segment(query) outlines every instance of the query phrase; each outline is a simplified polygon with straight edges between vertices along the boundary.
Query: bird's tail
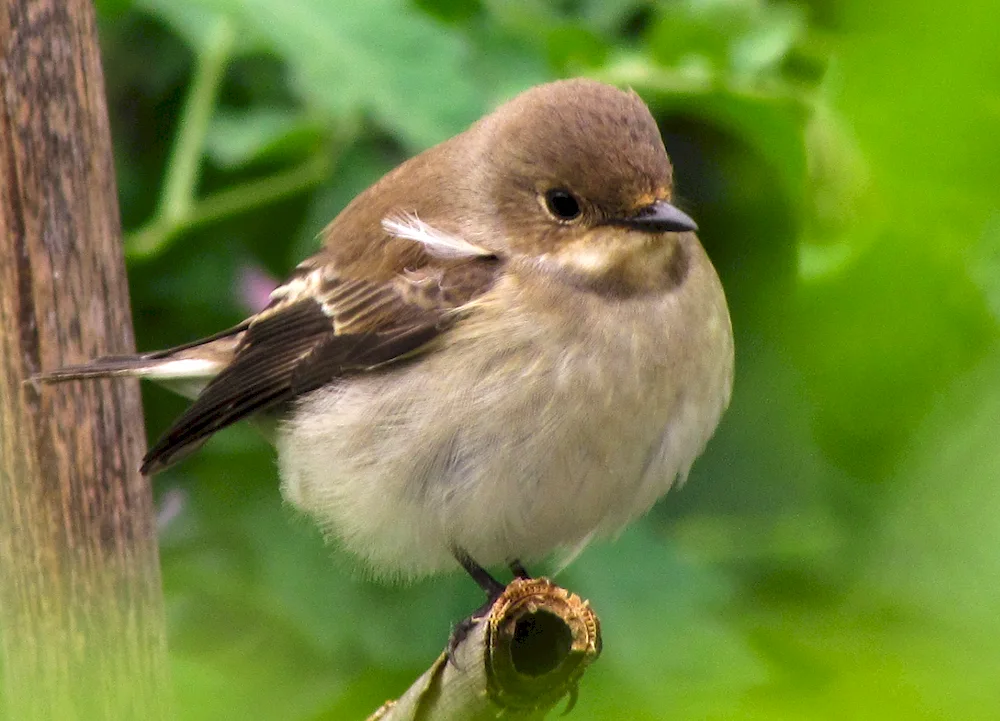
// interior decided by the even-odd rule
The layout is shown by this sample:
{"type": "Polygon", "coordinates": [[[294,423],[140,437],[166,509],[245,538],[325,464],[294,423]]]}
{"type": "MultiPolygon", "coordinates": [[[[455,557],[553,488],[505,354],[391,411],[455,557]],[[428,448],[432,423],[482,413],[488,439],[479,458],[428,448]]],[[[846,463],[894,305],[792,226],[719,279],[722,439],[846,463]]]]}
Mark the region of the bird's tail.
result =
{"type": "Polygon", "coordinates": [[[35,375],[34,380],[49,383],[98,378],[115,377],[134,377],[165,380],[212,377],[220,370],[219,364],[211,359],[158,357],[150,355],[141,355],[105,356],[84,364],[68,366],[35,375]]]}
{"type": "Polygon", "coordinates": [[[43,372],[33,376],[32,380],[43,383],[53,383],[69,381],[119,377],[137,377],[157,381],[185,396],[193,397],[230,362],[246,327],[245,323],[221,333],[178,347],[149,353],[133,355],[105,356],[80,365],[74,365],[43,372]]]}

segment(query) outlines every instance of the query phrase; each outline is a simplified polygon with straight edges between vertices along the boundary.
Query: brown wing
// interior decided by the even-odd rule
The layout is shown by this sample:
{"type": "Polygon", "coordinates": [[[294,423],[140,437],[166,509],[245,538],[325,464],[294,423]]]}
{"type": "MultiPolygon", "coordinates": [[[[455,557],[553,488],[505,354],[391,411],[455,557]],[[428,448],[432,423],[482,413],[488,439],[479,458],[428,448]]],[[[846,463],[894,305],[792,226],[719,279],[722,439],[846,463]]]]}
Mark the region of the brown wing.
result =
{"type": "Polygon", "coordinates": [[[352,372],[368,371],[424,350],[456,317],[455,310],[490,287],[500,262],[494,257],[467,258],[397,274],[384,281],[345,278],[339,275],[329,256],[322,254],[301,265],[289,281],[272,295],[272,303],[249,323],[230,364],[216,376],[146,455],[141,471],[148,474],[166,466],[217,431],[253,413],[281,404],[352,372]]]}

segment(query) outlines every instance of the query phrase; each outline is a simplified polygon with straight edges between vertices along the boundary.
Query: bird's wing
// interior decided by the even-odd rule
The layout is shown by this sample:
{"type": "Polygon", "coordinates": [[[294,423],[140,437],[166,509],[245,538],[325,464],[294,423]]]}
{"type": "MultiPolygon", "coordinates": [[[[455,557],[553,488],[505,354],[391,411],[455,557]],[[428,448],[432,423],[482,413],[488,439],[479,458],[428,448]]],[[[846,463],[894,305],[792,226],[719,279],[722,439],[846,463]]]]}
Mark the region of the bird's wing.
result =
{"type": "Polygon", "coordinates": [[[230,363],[212,379],[190,407],[174,423],[145,456],[142,471],[150,474],[176,460],[185,450],[202,442],[215,432],[255,412],[287,402],[338,377],[357,372],[369,371],[428,349],[429,345],[453,320],[464,305],[490,288],[499,265],[495,256],[484,255],[420,264],[379,279],[351,277],[350,270],[339,270],[330,255],[323,253],[300,265],[288,282],[273,293],[271,304],[249,322],[230,363]]]}

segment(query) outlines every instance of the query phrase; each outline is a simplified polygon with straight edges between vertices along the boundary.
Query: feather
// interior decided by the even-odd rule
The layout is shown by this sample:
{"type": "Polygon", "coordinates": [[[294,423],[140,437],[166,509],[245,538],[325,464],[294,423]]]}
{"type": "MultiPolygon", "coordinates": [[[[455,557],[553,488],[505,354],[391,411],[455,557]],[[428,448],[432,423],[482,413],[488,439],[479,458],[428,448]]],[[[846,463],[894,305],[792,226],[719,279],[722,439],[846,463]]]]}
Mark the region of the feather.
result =
{"type": "Polygon", "coordinates": [[[186,397],[196,397],[210,380],[221,372],[232,359],[236,348],[250,322],[244,322],[236,326],[197,341],[155,352],[131,355],[105,356],[84,364],[74,365],[36,374],[31,380],[44,383],[55,383],[79,380],[119,377],[133,377],[155,381],[186,397]]]}
{"type": "Polygon", "coordinates": [[[454,309],[491,286],[496,263],[475,274],[461,267],[471,260],[455,261],[455,276],[463,292],[444,292],[451,266],[441,267],[417,281],[403,273],[383,282],[342,276],[328,256],[320,255],[301,264],[288,282],[273,292],[270,304],[249,322],[228,365],[213,378],[190,406],[147,453],[141,470],[149,474],[179,459],[189,447],[199,444],[219,430],[254,413],[279,407],[341,376],[373,370],[428,349],[429,344],[455,320],[454,309]],[[469,278],[480,280],[474,288],[469,278]]]}
{"type": "Polygon", "coordinates": [[[195,400],[150,449],[143,461],[142,472],[152,473],[180,459],[219,430],[252,414],[277,408],[341,376],[374,370],[427,350],[434,339],[456,320],[456,311],[489,289],[501,264],[495,255],[438,231],[413,217],[392,226],[409,239],[422,238],[421,242],[449,258],[436,258],[432,252],[416,265],[395,257],[395,272],[373,276],[357,264],[339,268],[334,255],[327,249],[301,263],[282,286],[273,291],[269,305],[254,317],[213,336],[162,351],[130,356],[110,356],[40,374],[33,380],[51,382],[106,377],[140,377],[159,381],[195,400]]]}
{"type": "Polygon", "coordinates": [[[167,380],[191,378],[209,378],[215,375],[226,365],[218,359],[200,358],[151,358],[145,355],[133,356],[106,356],[86,364],[71,366],[37,374],[32,379],[40,382],[49,383],[107,377],[136,377],[157,380],[167,380]]]}
{"type": "Polygon", "coordinates": [[[496,257],[493,252],[469,242],[458,236],[444,232],[424,222],[414,212],[400,216],[390,216],[382,219],[382,227],[392,236],[421,243],[432,256],[445,259],[466,258],[483,258],[496,257]]]}

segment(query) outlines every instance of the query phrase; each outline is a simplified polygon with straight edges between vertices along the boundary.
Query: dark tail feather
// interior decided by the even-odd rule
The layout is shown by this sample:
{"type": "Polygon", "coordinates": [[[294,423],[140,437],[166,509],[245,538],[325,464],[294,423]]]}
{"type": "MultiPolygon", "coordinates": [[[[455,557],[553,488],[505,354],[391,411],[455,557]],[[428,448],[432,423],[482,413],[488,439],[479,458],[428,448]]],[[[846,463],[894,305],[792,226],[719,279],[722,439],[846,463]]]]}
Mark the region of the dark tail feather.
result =
{"type": "Polygon", "coordinates": [[[156,357],[160,354],[152,354],[133,356],[107,356],[86,364],[65,367],[33,376],[32,381],[44,383],[56,383],[68,381],[132,377],[152,380],[174,392],[188,398],[195,398],[211,379],[219,373],[226,363],[225,359],[207,354],[203,357],[194,357],[188,353],[177,357],[156,357]]]}
{"type": "Polygon", "coordinates": [[[168,368],[171,362],[169,359],[153,358],[143,355],[133,356],[106,356],[84,364],[69,366],[37,374],[31,379],[45,383],[52,383],[77,380],[112,377],[149,377],[159,375],[164,378],[164,370],[168,368]]]}
{"type": "Polygon", "coordinates": [[[142,354],[102,357],[90,362],[43,372],[33,376],[32,380],[45,383],[111,377],[137,377],[166,382],[192,380],[207,380],[218,374],[231,360],[243,332],[248,326],[249,320],[216,334],[190,343],[164,350],[142,354]]]}

